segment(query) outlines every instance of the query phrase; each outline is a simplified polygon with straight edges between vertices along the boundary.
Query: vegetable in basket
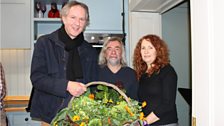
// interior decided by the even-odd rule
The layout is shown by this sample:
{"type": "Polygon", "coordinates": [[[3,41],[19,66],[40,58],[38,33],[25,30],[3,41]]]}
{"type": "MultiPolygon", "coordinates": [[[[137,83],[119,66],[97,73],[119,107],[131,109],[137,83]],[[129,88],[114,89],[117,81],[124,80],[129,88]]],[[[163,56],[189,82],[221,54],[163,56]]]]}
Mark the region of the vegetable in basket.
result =
{"type": "Polygon", "coordinates": [[[140,113],[142,109],[138,102],[134,100],[129,98],[118,88],[115,85],[104,82],[92,82],[86,85],[88,86],[97,84],[97,90],[92,94],[88,87],[88,91],[81,96],[79,97],[73,97],[70,102],[67,108],[65,108],[58,113],[51,123],[51,126],[124,126],[122,125],[130,126],[139,124],[139,126],[143,123],[140,119],[141,114],[140,113]]]}

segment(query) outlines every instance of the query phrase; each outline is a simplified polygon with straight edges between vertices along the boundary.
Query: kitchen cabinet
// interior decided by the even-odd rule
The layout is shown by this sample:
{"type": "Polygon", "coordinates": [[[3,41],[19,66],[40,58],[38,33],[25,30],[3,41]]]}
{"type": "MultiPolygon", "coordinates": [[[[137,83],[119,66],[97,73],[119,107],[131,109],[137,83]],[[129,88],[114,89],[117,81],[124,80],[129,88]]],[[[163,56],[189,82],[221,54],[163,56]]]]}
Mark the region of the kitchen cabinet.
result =
{"type": "Polygon", "coordinates": [[[31,120],[30,113],[25,111],[29,101],[29,96],[7,96],[4,98],[4,102],[5,108],[3,109],[5,109],[9,125],[10,126],[40,126],[40,122],[38,121],[31,120]]]}
{"type": "Polygon", "coordinates": [[[40,126],[40,122],[39,121],[35,121],[31,119],[30,114],[31,113],[25,112],[8,112],[6,113],[7,115],[9,126],[40,126]]]}
{"type": "Polygon", "coordinates": [[[90,25],[87,27],[86,32],[103,33],[122,33],[122,14],[121,16],[122,10],[122,0],[79,0],[82,2],[87,4],[89,8],[90,18],[90,25]]]}
{"type": "Polygon", "coordinates": [[[1,0],[0,4],[1,8],[1,26],[0,24],[1,30],[1,41],[0,48],[3,49],[10,49],[14,48],[18,49],[29,48],[31,47],[30,36],[30,0],[1,0]]]}

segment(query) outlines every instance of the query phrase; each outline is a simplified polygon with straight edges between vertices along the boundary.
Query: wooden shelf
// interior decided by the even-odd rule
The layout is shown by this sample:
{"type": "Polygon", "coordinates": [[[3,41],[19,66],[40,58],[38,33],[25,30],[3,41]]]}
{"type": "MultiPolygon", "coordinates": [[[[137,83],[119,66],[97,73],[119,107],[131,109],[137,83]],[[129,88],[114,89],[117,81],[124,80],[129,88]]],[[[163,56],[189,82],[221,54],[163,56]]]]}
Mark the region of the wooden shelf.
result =
{"type": "Polygon", "coordinates": [[[60,22],[62,20],[59,18],[33,18],[34,21],[39,22],[60,22]]]}
{"type": "Polygon", "coordinates": [[[4,108],[6,112],[19,111],[26,111],[26,108],[29,102],[29,96],[6,96],[4,99],[5,108],[4,108]]]}
{"type": "Polygon", "coordinates": [[[22,111],[26,111],[26,107],[12,107],[8,108],[4,108],[5,111],[8,112],[15,112],[22,111]]]}

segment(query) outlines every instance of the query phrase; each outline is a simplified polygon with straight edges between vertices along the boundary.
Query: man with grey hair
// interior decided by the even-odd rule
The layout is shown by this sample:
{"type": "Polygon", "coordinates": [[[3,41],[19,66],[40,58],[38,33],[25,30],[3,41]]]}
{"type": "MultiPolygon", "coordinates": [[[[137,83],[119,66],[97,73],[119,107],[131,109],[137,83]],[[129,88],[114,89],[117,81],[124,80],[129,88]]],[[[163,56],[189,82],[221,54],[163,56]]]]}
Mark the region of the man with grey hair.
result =
{"type": "Polygon", "coordinates": [[[76,1],[70,1],[61,9],[61,19],[63,24],[60,28],[53,32],[49,34],[39,37],[35,44],[31,67],[31,74],[30,76],[33,87],[33,94],[31,100],[31,105],[30,110],[32,119],[36,119],[41,121],[41,126],[49,126],[52,120],[59,111],[67,106],[72,97],[77,97],[83,94],[86,90],[85,82],[86,83],[93,81],[97,79],[97,66],[97,53],[95,49],[86,41],[84,39],[83,33],[85,29],[89,22],[89,14],[87,5],[83,3],[76,1]]]}
{"type": "Polygon", "coordinates": [[[122,42],[121,38],[117,37],[112,37],[106,41],[103,46],[99,55],[99,62],[98,62],[100,66],[99,69],[99,80],[114,84],[123,87],[125,90],[128,97],[129,95],[129,97],[137,100],[137,93],[138,83],[136,75],[134,70],[126,65],[125,55],[125,51],[123,42],[122,42]]]}

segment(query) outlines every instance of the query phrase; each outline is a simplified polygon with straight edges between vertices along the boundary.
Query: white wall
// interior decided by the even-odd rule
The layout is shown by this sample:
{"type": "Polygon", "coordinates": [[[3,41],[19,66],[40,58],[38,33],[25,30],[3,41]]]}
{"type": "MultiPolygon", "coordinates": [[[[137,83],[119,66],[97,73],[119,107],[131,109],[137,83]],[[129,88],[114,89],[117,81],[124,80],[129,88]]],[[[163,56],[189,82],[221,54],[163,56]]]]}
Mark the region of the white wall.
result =
{"type": "Polygon", "coordinates": [[[31,50],[21,49],[11,49],[5,50],[7,49],[1,50],[0,48],[0,61],[2,64],[4,69],[6,80],[7,95],[30,95],[31,89],[32,87],[31,82],[29,77],[30,75],[31,54],[31,50]]]}
{"type": "Polygon", "coordinates": [[[223,125],[223,118],[224,108],[223,110],[224,103],[223,99],[224,93],[223,89],[224,89],[223,75],[224,67],[224,56],[223,58],[224,51],[223,47],[224,47],[223,39],[224,19],[224,14],[223,16],[224,9],[223,4],[224,6],[224,1],[220,0],[191,0],[191,17],[192,31],[191,29],[192,37],[192,85],[193,93],[192,116],[196,118],[196,126],[216,126],[223,125]]]}
{"type": "MultiPolygon", "coordinates": [[[[169,47],[170,51],[170,57],[171,63],[175,69],[177,73],[178,77],[178,88],[191,88],[190,74],[190,65],[191,67],[190,60],[190,39],[189,34],[190,36],[189,22],[190,20],[188,12],[187,4],[185,2],[183,7],[183,4],[163,14],[162,15],[162,35],[164,40],[165,40],[169,47]]],[[[180,94],[181,93],[177,92],[177,97],[176,101],[177,105],[178,117],[180,126],[189,126],[190,124],[190,119],[191,115],[190,111],[190,107],[180,94]]]]}

